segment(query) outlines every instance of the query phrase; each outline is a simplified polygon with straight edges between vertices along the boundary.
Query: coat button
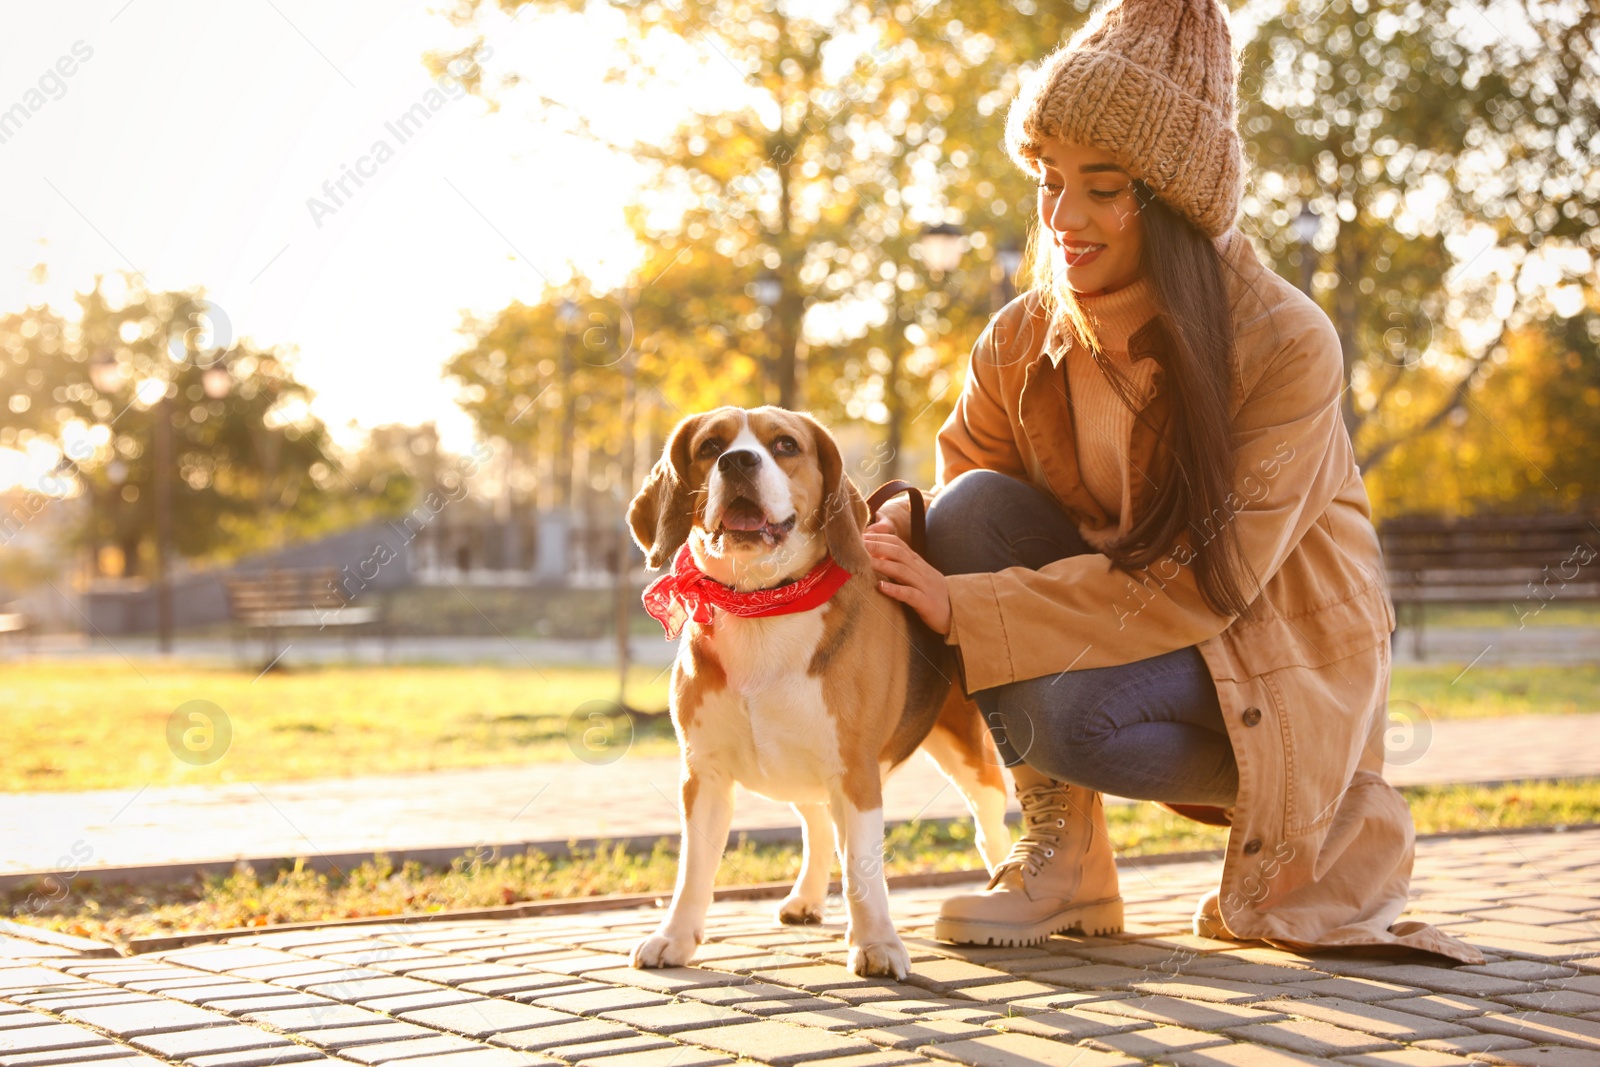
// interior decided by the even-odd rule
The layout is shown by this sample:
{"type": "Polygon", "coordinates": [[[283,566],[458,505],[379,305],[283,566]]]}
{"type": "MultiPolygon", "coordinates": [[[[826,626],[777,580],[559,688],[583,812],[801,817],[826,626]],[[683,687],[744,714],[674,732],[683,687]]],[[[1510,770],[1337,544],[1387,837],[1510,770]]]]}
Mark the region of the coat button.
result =
{"type": "Polygon", "coordinates": [[[1247,855],[1253,855],[1259,853],[1264,845],[1259,838],[1255,838],[1246,842],[1243,847],[1243,853],[1247,855]]]}
{"type": "Polygon", "coordinates": [[[1252,727],[1258,724],[1261,719],[1261,712],[1259,708],[1253,706],[1246,709],[1242,714],[1242,720],[1244,725],[1248,727],[1252,727]]]}

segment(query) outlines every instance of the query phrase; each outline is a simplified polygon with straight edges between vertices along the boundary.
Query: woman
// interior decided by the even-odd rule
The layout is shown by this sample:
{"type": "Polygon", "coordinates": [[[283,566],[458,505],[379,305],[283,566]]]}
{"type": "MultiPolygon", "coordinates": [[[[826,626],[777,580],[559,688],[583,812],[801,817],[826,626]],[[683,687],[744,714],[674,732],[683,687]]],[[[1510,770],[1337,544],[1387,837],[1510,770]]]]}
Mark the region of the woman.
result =
{"type": "Polygon", "coordinates": [[[947,899],[934,932],[946,941],[1025,944],[1063,930],[1120,931],[1123,909],[1099,794],[1160,801],[1193,818],[1231,826],[1220,884],[1196,908],[1196,934],[1263,939],[1290,949],[1382,944],[1482,963],[1476,949],[1422,922],[1394,922],[1406,906],[1415,834],[1406,801],[1381,777],[1393,610],[1364,488],[1341,415],[1343,361],[1338,336],[1318,305],[1260,263],[1235,225],[1243,161],[1235,125],[1235,61],[1225,16],[1214,0],[1120,0],[1105,7],[1026,84],[1007,116],[1006,144],[1013,161],[1038,181],[1034,287],[1000,311],[976,343],[962,395],[938,435],[937,482],[929,497],[927,561],[907,548],[908,507],[895,500],[866,531],[880,585],[957,648],[962,687],[977,701],[1016,780],[1025,833],[985,890],[947,899]]]}

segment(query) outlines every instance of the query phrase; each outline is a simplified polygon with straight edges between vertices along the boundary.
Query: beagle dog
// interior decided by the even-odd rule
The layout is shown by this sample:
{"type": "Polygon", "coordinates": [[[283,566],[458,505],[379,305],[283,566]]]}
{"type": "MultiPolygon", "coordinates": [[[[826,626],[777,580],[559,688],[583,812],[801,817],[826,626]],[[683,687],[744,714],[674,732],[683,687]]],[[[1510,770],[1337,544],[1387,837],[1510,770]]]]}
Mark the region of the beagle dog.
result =
{"type": "Polygon", "coordinates": [[[645,592],[646,607],[680,640],[670,682],[670,711],[682,752],[680,860],[673,902],[658,929],[633,949],[634,967],[685,965],[701,942],[715,874],[729,834],[735,783],[793,806],[803,825],[803,866],[794,888],[776,911],[780,923],[821,922],[836,842],[848,908],[849,964],[856,974],[905,976],[910,958],[890,919],[883,861],[883,777],[921,747],[966,800],[975,820],[977,845],[991,871],[1010,850],[1001,762],[977,708],[957,685],[953,650],[909,608],[879,591],[863,535],[870,509],[845,471],[833,436],[809,414],[768,406],[748,410],[730,406],[687,417],[677,424],[627,516],[650,569],[673,566],[645,592]]]}

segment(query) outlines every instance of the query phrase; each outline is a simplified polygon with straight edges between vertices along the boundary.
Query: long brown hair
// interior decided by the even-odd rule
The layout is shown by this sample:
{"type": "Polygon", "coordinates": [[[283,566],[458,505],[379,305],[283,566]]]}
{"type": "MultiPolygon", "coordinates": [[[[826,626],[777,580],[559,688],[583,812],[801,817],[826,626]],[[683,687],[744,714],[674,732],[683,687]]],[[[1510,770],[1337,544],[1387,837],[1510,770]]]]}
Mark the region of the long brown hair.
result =
{"type": "MultiPolygon", "coordinates": [[[[1130,572],[1172,552],[1186,532],[1198,586],[1208,606],[1222,616],[1249,616],[1261,584],[1241,555],[1226,498],[1234,489],[1236,458],[1231,441],[1229,399],[1233,384],[1233,318],[1224,277],[1225,263],[1211,238],[1151,191],[1143,181],[1133,181],[1142,233],[1140,273],[1150,281],[1153,297],[1172,342],[1159,354],[1171,414],[1165,440],[1173,462],[1142,514],[1134,516],[1128,535],[1103,550],[1117,568],[1130,572]],[[1255,590],[1246,589],[1247,575],[1255,590]]],[[[1066,322],[1097,357],[1100,347],[1085,313],[1054,267],[1051,243],[1042,239],[1037,214],[1029,234],[1028,256],[1047,311],[1066,322]]],[[[1109,361],[1098,360],[1123,403],[1134,409],[1132,384],[1109,361]]]]}

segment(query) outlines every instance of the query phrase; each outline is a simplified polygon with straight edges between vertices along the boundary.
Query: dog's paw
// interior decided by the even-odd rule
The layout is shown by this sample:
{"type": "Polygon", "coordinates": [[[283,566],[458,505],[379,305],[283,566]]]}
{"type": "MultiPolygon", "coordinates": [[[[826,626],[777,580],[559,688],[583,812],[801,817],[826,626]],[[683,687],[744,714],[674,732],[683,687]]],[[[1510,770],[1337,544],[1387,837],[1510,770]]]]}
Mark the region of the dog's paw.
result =
{"type": "Polygon", "coordinates": [[[910,962],[908,952],[901,941],[897,938],[891,941],[875,942],[851,947],[849,951],[849,966],[854,973],[861,976],[883,976],[903,980],[909,971],[910,962]]]}
{"type": "Polygon", "coordinates": [[[819,900],[808,900],[792,892],[778,907],[777,916],[779,923],[787,925],[804,925],[820,923],[823,918],[824,902],[819,900]]]}
{"type": "Polygon", "coordinates": [[[697,942],[693,937],[672,935],[663,932],[651,936],[635,945],[631,955],[631,965],[636,968],[651,968],[686,965],[692,957],[697,947],[697,942]]]}

